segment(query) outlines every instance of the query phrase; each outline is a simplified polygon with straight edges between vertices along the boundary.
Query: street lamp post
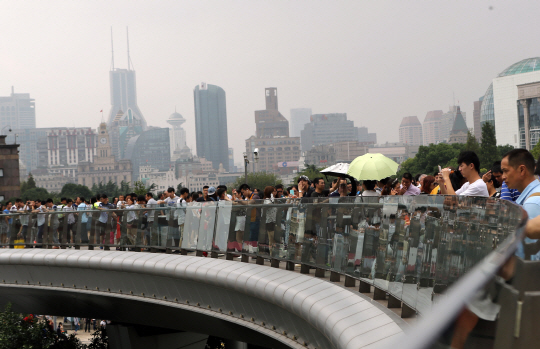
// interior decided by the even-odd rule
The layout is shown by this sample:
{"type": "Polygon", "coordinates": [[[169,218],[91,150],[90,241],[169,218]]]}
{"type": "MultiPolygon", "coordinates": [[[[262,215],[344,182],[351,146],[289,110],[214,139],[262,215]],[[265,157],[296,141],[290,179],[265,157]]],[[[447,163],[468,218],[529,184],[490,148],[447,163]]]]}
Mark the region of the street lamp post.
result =
{"type": "Polygon", "coordinates": [[[247,154],[245,151],[243,154],[244,158],[245,172],[245,184],[247,184],[247,167],[249,163],[248,156],[247,158],[247,154]]]}
{"type": "MultiPolygon", "coordinates": [[[[9,125],[7,125],[3,127],[1,131],[1,134],[5,134],[3,133],[5,128],[9,127],[9,128],[8,132],[12,132],[11,126],[9,125]]],[[[7,137],[7,132],[6,135],[7,137]]]]}

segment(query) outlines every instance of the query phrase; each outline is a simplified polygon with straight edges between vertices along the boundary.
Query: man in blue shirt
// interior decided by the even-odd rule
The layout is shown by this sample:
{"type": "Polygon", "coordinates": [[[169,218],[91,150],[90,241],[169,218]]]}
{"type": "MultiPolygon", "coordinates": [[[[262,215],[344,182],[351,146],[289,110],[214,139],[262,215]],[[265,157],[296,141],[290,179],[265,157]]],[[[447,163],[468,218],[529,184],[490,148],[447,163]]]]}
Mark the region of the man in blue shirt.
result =
{"type": "Polygon", "coordinates": [[[493,164],[491,171],[491,175],[501,184],[501,194],[500,199],[516,202],[521,193],[517,189],[509,189],[505,181],[503,181],[502,176],[501,161],[498,161],[493,164]]]}
{"type": "MultiPolygon", "coordinates": [[[[535,165],[535,161],[531,153],[524,149],[514,149],[506,154],[503,158],[501,163],[502,177],[510,189],[515,189],[521,192],[521,195],[517,198],[516,203],[523,206],[530,219],[534,218],[540,215],[540,196],[532,195],[540,192],[540,182],[534,177],[535,165]]],[[[525,258],[524,250],[521,244],[515,254],[521,258],[525,258]]],[[[540,260],[540,251],[536,254],[531,256],[531,260],[540,260]]],[[[536,242],[536,240],[526,237],[524,241],[526,243],[536,242]]]]}

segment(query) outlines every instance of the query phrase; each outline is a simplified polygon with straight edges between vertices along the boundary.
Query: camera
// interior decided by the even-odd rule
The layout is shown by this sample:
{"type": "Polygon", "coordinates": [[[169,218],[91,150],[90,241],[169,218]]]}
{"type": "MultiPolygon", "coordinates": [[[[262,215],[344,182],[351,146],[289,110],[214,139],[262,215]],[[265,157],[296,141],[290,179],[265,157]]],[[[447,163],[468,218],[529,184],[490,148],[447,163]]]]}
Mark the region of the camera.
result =
{"type": "Polygon", "coordinates": [[[258,156],[259,150],[258,148],[255,148],[253,152],[255,156],[258,156]]]}

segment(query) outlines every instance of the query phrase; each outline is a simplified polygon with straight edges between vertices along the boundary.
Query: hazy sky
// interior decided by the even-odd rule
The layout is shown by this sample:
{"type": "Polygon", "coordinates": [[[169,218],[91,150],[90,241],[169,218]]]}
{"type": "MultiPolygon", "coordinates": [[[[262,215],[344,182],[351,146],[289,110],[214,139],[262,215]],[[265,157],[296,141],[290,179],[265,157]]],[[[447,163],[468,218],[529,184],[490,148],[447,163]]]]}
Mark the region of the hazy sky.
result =
{"type": "Polygon", "coordinates": [[[422,123],[427,111],[437,109],[447,110],[452,103],[453,93],[467,115],[468,126],[472,127],[473,101],[482,96],[494,77],[508,66],[522,59],[540,55],[537,39],[540,1],[469,1],[313,1],[228,1],[11,1],[1,0],[0,34],[0,95],[9,95],[12,84],[17,92],[28,92],[36,101],[37,127],[64,126],[88,126],[96,128],[101,120],[100,109],[109,114],[110,102],[108,73],[111,63],[110,26],[114,33],[116,68],[127,68],[125,27],[129,25],[131,58],[137,74],[138,104],[149,125],[167,126],[165,121],[175,108],[187,119],[185,126],[189,146],[195,150],[193,88],[202,81],[220,86],[226,91],[229,146],[234,147],[237,162],[245,148],[244,140],[254,133],[254,110],[264,109],[264,87],[277,87],[280,112],[289,119],[291,108],[310,107],[314,113],[346,112],[356,126],[365,126],[377,134],[379,143],[398,140],[398,128],[402,117],[416,114],[422,123]]]}

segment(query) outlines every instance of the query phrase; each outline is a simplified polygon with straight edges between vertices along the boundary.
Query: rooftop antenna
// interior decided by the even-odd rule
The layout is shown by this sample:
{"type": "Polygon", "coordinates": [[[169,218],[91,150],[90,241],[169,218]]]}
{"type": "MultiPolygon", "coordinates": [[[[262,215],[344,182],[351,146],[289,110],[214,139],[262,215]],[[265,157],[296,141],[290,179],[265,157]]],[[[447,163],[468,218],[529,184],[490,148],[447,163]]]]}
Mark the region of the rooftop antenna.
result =
{"type": "Polygon", "coordinates": [[[129,34],[128,27],[126,27],[127,41],[127,50],[128,66],[128,70],[131,70],[131,62],[129,48],[129,34]]]}
{"type": "Polygon", "coordinates": [[[111,66],[111,70],[114,70],[114,53],[113,42],[113,38],[112,25],[111,27],[111,45],[112,57],[111,66]]]}

